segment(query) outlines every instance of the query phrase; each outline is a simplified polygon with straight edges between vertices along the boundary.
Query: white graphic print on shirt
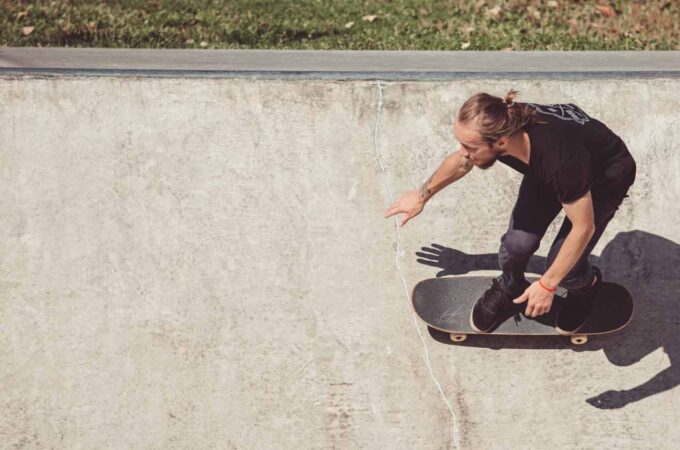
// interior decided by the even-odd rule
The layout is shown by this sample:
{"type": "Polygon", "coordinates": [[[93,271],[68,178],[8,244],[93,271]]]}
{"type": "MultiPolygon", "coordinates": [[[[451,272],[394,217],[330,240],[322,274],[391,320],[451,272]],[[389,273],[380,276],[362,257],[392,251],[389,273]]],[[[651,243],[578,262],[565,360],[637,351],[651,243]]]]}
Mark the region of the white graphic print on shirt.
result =
{"type": "Polygon", "coordinates": [[[531,103],[526,103],[537,109],[538,112],[545,114],[549,114],[562,120],[570,121],[574,121],[582,125],[590,120],[589,116],[579,108],[572,104],[552,104],[542,105],[531,103]]]}

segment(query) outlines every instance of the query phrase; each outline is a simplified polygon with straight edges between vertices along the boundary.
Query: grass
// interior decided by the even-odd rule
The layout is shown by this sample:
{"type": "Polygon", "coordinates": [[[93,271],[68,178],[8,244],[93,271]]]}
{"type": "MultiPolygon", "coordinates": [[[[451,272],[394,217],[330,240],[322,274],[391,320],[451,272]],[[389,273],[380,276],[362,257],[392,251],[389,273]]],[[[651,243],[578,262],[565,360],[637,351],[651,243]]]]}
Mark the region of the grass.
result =
{"type": "Polygon", "coordinates": [[[143,48],[260,48],[285,49],[429,50],[680,50],[680,2],[676,0],[567,1],[563,0],[444,0],[236,0],[232,1],[190,0],[46,1],[22,1],[0,0],[0,46],[51,46],[143,48]]]}

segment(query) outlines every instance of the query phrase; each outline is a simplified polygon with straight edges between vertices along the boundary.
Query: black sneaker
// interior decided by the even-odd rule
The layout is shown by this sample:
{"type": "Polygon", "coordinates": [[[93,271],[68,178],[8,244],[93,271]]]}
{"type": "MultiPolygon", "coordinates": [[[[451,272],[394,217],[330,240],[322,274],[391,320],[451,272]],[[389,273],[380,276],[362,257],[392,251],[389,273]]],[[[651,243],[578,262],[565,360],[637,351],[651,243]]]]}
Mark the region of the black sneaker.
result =
{"type": "Polygon", "coordinates": [[[597,278],[595,284],[588,287],[576,290],[568,290],[565,303],[557,313],[555,329],[558,333],[566,335],[576,333],[585,323],[592,309],[596,292],[602,280],[601,272],[597,267],[593,267],[595,273],[597,278]]]}
{"type": "Polygon", "coordinates": [[[486,333],[490,332],[510,317],[515,316],[515,320],[518,320],[522,305],[515,305],[512,300],[521,294],[513,295],[502,290],[499,281],[493,278],[491,287],[485,291],[483,295],[474,303],[470,317],[470,324],[473,330],[480,333],[486,333]]]}

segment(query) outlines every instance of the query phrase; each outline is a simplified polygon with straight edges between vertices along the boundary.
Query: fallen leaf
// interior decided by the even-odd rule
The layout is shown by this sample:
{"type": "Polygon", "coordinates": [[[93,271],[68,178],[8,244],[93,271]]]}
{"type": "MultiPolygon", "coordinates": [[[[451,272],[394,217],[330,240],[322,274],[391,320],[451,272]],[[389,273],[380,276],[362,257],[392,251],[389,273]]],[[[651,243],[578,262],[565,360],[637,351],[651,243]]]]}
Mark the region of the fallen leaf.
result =
{"type": "Polygon", "coordinates": [[[185,44],[194,44],[195,42],[196,41],[192,38],[189,38],[185,40],[185,44]]]}
{"type": "Polygon", "coordinates": [[[540,20],[541,16],[540,12],[535,8],[530,6],[530,7],[527,8],[530,15],[532,17],[535,19],[540,20]]]}
{"type": "Polygon", "coordinates": [[[17,20],[28,15],[28,11],[26,10],[18,13],[16,18],[17,20]]]}
{"type": "Polygon", "coordinates": [[[205,41],[201,41],[199,45],[204,48],[208,46],[208,42],[205,41]]]}
{"type": "Polygon", "coordinates": [[[602,15],[606,17],[616,17],[617,15],[616,13],[610,6],[606,5],[597,5],[596,7],[600,13],[602,15]]]}
{"type": "Polygon", "coordinates": [[[558,2],[554,0],[550,0],[547,2],[547,6],[553,8],[558,7],[558,2]]]}
{"type": "Polygon", "coordinates": [[[367,21],[372,23],[374,21],[379,17],[375,15],[367,15],[362,17],[362,20],[367,21]]]}
{"type": "Polygon", "coordinates": [[[501,51],[512,51],[514,50],[513,47],[508,47],[501,49],[501,51]]]}
{"type": "Polygon", "coordinates": [[[86,28],[87,28],[89,32],[93,33],[96,29],[97,27],[97,23],[93,21],[86,23],[86,28]]]}
{"type": "Polygon", "coordinates": [[[501,12],[501,8],[500,5],[496,5],[495,7],[486,11],[486,16],[490,18],[495,18],[493,19],[499,18],[501,12]]]}
{"type": "Polygon", "coordinates": [[[354,25],[354,22],[352,21],[348,22],[344,25],[344,27],[349,29],[350,28],[354,25]]]}
{"type": "Polygon", "coordinates": [[[461,49],[464,49],[462,50],[469,48],[471,44],[470,42],[466,42],[461,45],[461,49]]]}
{"type": "Polygon", "coordinates": [[[34,30],[34,27],[32,26],[25,26],[27,27],[22,27],[22,34],[23,36],[27,36],[31,34],[34,30]]]}
{"type": "Polygon", "coordinates": [[[67,19],[67,21],[65,25],[61,27],[62,31],[66,34],[69,35],[72,27],[70,20],[67,19]]]}

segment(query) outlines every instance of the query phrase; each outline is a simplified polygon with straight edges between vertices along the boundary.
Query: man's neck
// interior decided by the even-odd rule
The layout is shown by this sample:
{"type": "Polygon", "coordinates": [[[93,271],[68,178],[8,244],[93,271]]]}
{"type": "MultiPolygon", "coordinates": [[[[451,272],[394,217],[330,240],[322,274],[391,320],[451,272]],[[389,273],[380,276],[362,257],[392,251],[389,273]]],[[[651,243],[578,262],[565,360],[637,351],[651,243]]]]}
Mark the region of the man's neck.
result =
{"type": "Polygon", "coordinates": [[[530,139],[528,134],[524,130],[523,132],[508,142],[507,150],[504,154],[512,156],[517,159],[528,165],[529,163],[531,151],[530,139]]]}

